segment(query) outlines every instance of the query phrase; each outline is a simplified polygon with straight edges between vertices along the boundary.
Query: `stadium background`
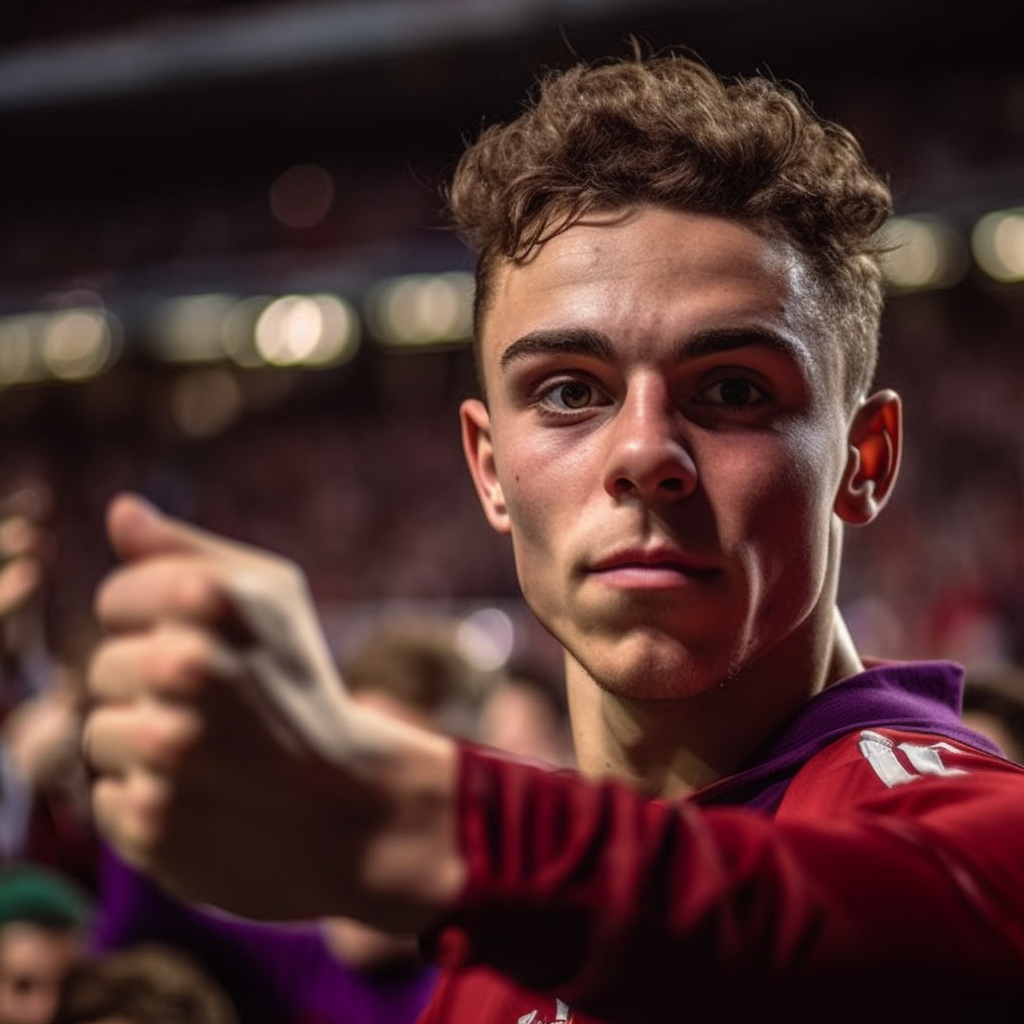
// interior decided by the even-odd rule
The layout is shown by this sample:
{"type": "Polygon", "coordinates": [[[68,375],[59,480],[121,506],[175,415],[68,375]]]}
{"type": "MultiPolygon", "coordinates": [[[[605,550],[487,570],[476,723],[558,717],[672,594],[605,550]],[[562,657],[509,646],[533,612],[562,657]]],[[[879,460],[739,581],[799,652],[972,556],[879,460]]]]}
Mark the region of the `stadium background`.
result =
{"type": "Polygon", "coordinates": [[[49,598],[48,627],[58,649],[89,629],[91,592],[111,561],[101,531],[103,504],[119,488],[139,488],[176,513],[294,557],[306,568],[333,642],[342,650],[365,622],[403,608],[465,615],[486,656],[553,651],[519,603],[509,549],[486,527],[462,463],[455,408],[474,387],[467,348],[468,257],[442,223],[439,190],[467,134],[515,112],[538,67],[625,51],[630,33],[654,47],[688,45],[731,74],[761,70],[805,86],[820,111],[851,126],[893,183],[901,248],[893,257],[879,381],[903,392],[909,440],[897,493],[879,523],[849,535],[841,604],[863,649],[882,656],[955,657],[973,665],[1024,660],[1024,61],[1004,3],[937,5],[909,0],[819,3],[809,0],[358,0],[326,2],[14,1],[0,10],[0,487],[41,478],[54,493],[55,587],[49,598]]]}

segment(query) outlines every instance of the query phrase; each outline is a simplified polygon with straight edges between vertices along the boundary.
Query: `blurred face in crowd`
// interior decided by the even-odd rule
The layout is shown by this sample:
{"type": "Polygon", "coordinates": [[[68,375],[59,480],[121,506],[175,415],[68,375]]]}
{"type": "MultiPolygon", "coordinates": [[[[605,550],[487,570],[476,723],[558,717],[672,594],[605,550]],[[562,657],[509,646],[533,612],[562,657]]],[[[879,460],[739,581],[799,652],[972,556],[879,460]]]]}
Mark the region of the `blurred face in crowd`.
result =
{"type": "Polygon", "coordinates": [[[464,446],[479,494],[492,526],[511,537],[523,596],[568,652],[570,674],[579,669],[611,693],[638,698],[691,697],[755,666],[771,653],[794,663],[832,634],[840,520],[866,522],[874,506],[857,491],[878,410],[870,404],[853,413],[842,398],[840,357],[828,340],[815,291],[800,257],[785,241],[763,237],[746,225],[714,216],[643,206],[627,213],[590,217],[548,240],[528,262],[500,266],[484,316],[480,352],[488,402],[469,400],[462,408],[464,446]],[[870,436],[861,451],[850,430],[870,436]]]}
{"type": "Polygon", "coordinates": [[[480,711],[479,738],[483,743],[533,760],[537,760],[557,766],[571,766],[574,762],[571,737],[565,720],[535,686],[511,677],[494,686],[487,694],[480,711]]]}
{"type": "Polygon", "coordinates": [[[0,1024],[49,1024],[56,1009],[61,985],[69,970],[84,953],[84,942],[78,932],[53,930],[30,923],[11,923],[0,929],[0,1024]]]}

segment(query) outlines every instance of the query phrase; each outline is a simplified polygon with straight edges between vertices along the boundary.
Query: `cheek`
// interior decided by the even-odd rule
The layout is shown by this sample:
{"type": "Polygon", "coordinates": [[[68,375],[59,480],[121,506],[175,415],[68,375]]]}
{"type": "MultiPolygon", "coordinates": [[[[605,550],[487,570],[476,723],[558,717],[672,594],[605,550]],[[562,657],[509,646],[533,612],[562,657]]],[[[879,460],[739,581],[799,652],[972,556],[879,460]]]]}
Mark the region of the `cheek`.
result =
{"type": "Polygon", "coordinates": [[[716,493],[710,495],[717,508],[722,543],[726,547],[742,548],[751,544],[761,552],[757,557],[779,567],[768,575],[794,568],[794,561],[820,561],[829,540],[838,472],[834,453],[814,435],[808,436],[795,432],[788,435],[767,435],[749,446],[724,446],[721,453],[722,465],[728,464],[731,470],[718,474],[716,493]]]}
{"type": "Polygon", "coordinates": [[[819,517],[826,522],[830,519],[844,463],[845,445],[836,432],[820,424],[800,422],[777,437],[777,450],[768,455],[780,467],[783,487],[791,494],[794,504],[809,510],[809,514],[819,517]]]}
{"type": "Polygon", "coordinates": [[[548,539],[564,535],[567,517],[578,514],[585,500],[585,492],[592,475],[585,453],[578,448],[533,438],[531,443],[511,444],[502,449],[502,456],[497,466],[512,526],[513,541],[534,546],[548,546],[548,539]]]}
{"type": "Polygon", "coordinates": [[[787,438],[780,452],[766,453],[765,464],[777,466],[779,471],[765,480],[762,506],[765,510],[765,521],[751,533],[760,538],[759,550],[754,556],[758,561],[763,593],[772,595],[765,602],[764,613],[781,620],[802,619],[819,601],[834,559],[832,553],[835,492],[840,472],[835,449],[827,444],[822,434],[787,438]]]}
{"type": "Polygon", "coordinates": [[[517,576],[524,599],[538,617],[549,624],[560,619],[565,612],[565,573],[571,558],[571,549],[579,534],[578,524],[590,489],[592,472],[588,471],[586,460],[578,450],[571,453],[552,444],[532,443],[509,446],[503,449],[499,470],[503,485],[503,493],[511,527],[511,539],[517,576]]]}

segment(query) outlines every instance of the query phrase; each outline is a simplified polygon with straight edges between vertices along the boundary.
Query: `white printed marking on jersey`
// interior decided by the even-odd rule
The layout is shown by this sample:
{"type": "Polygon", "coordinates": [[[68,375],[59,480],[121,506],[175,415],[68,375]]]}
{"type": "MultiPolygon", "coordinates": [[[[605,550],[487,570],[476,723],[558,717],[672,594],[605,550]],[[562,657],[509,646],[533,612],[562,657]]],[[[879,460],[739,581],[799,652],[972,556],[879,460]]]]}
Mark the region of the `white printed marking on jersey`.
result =
{"type": "Polygon", "coordinates": [[[916,778],[902,766],[894,751],[892,742],[882,735],[869,730],[863,730],[859,743],[859,749],[880,780],[889,788],[908,782],[916,778]]]}
{"type": "Polygon", "coordinates": [[[940,743],[927,747],[906,743],[899,744],[899,749],[905,753],[912,766],[921,774],[948,775],[967,774],[963,769],[950,768],[944,765],[941,759],[939,748],[955,752],[955,748],[945,743],[940,743]]]}
{"type": "MultiPolygon", "coordinates": [[[[551,1024],[568,1024],[571,1020],[570,1007],[560,999],[556,999],[556,1015],[551,1024]]],[[[545,1024],[538,1019],[539,1010],[534,1010],[518,1018],[517,1024],[545,1024]]]]}
{"type": "Polygon", "coordinates": [[[871,730],[863,730],[859,743],[859,749],[879,778],[889,788],[909,782],[924,775],[954,775],[967,774],[963,769],[949,768],[942,761],[940,751],[958,752],[956,748],[945,742],[940,742],[927,746],[902,742],[897,748],[889,739],[871,730]],[[908,771],[898,758],[897,751],[905,757],[914,771],[908,771]]]}

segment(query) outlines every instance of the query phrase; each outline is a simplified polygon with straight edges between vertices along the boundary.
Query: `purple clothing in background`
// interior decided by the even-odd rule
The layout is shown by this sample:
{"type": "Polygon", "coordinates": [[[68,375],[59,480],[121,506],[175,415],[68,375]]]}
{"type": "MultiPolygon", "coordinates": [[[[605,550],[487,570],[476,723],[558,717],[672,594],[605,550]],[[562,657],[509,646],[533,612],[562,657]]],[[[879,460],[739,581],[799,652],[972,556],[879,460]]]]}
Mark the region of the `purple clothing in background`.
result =
{"type": "Polygon", "coordinates": [[[437,969],[428,964],[411,963],[366,973],[348,967],[332,954],[316,925],[282,925],[253,922],[183,904],[164,893],[155,883],[120,860],[111,850],[102,850],[99,899],[92,937],[93,948],[98,952],[128,947],[141,942],[162,942],[190,953],[222,986],[237,1008],[241,1024],[413,1024],[430,998],[437,978],[437,969]]]}

